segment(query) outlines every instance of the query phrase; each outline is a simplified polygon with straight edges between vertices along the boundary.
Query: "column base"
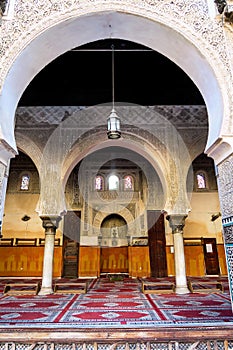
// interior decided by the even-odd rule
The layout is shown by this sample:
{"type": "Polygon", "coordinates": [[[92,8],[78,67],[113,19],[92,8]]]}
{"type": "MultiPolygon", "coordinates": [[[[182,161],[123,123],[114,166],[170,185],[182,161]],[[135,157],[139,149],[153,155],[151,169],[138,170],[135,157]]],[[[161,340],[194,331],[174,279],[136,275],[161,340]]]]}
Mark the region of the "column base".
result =
{"type": "Polygon", "coordinates": [[[47,295],[55,293],[54,292],[52,288],[50,287],[41,287],[40,291],[39,291],[38,295],[47,295]]]}
{"type": "Polygon", "coordinates": [[[190,291],[187,286],[179,286],[175,288],[175,293],[178,294],[186,294],[190,293],[190,291]]]}

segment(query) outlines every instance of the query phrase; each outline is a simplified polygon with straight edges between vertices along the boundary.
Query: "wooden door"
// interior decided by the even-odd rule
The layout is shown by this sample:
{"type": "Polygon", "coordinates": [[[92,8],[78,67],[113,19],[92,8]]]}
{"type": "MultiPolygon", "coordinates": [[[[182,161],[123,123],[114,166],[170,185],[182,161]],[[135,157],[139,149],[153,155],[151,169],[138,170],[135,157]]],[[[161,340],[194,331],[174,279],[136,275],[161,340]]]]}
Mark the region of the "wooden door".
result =
{"type": "Polygon", "coordinates": [[[81,211],[68,211],[64,219],[63,243],[63,277],[74,278],[78,276],[78,266],[79,252],[80,230],[80,225],[81,211]]]}
{"type": "Polygon", "coordinates": [[[220,272],[218,255],[217,248],[216,239],[214,238],[203,238],[203,244],[204,256],[206,272],[207,275],[219,275],[220,272]]]}
{"type": "Polygon", "coordinates": [[[148,235],[149,253],[150,257],[151,277],[163,277],[167,276],[167,272],[166,249],[165,232],[164,217],[160,211],[147,211],[148,235]]]}

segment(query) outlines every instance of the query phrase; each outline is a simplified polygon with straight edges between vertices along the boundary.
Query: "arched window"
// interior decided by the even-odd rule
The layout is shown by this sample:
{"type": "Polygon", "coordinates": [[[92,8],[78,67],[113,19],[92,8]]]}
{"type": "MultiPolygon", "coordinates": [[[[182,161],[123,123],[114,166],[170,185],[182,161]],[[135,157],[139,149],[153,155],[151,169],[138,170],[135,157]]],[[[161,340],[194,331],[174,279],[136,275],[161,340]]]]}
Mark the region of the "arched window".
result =
{"type": "Polygon", "coordinates": [[[104,180],[102,176],[99,175],[95,177],[95,190],[100,190],[100,191],[104,189],[104,180]]]}
{"type": "Polygon", "coordinates": [[[203,172],[197,172],[196,175],[197,188],[200,189],[206,189],[207,187],[206,178],[206,174],[203,172]]]}
{"type": "Polygon", "coordinates": [[[133,180],[132,176],[128,175],[124,177],[124,190],[133,190],[133,180]]]}
{"type": "Polygon", "coordinates": [[[118,176],[114,175],[111,175],[108,180],[109,191],[110,190],[117,190],[119,187],[119,180],[118,176]]]}
{"type": "Polygon", "coordinates": [[[21,190],[25,191],[29,190],[30,180],[30,176],[27,174],[23,174],[21,177],[20,191],[21,190]]]}

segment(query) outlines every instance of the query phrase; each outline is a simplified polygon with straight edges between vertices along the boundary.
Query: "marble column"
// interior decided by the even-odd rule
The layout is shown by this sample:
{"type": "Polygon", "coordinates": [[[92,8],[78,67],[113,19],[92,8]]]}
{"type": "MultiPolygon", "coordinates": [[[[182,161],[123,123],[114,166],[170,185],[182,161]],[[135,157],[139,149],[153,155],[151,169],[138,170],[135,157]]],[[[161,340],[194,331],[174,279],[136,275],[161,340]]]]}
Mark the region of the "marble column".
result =
{"type": "Polygon", "coordinates": [[[183,229],[187,215],[183,215],[176,214],[172,215],[168,215],[166,218],[169,222],[169,224],[172,229],[174,245],[175,270],[176,286],[176,293],[179,294],[185,294],[190,293],[189,288],[188,290],[187,282],[185,262],[184,248],[183,235],[183,229]]]}
{"type": "Polygon", "coordinates": [[[52,294],[53,292],[52,286],[53,272],[54,250],[54,245],[56,230],[58,226],[61,219],[62,218],[58,216],[50,217],[45,217],[41,216],[42,221],[43,221],[42,225],[45,230],[45,241],[44,252],[43,267],[42,284],[41,289],[39,293],[39,295],[43,295],[52,294]]]}
{"type": "Polygon", "coordinates": [[[2,222],[4,214],[5,199],[6,193],[7,184],[8,178],[8,166],[6,166],[2,163],[0,161],[0,238],[2,238],[2,222]]]}

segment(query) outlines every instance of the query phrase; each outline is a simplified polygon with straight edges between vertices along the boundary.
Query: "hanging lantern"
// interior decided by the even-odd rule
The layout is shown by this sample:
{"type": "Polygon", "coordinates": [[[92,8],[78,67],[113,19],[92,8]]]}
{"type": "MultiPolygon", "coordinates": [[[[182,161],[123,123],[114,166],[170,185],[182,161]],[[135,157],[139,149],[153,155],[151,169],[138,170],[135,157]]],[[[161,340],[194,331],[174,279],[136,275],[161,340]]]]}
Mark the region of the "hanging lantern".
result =
{"type": "Polygon", "coordinates": [[[107,120],[107,134],[109,139],[117,139],[121,137],[120,123],[120,119],[116,113],[116,112],[113,108],[107,120]]]}
{"type": "Polygon", "coordinates": [[[114,82],[114,47],[112,44],[112,110],[107,120],[107,135],[109,139],[117,139],[121,137],[120,123],[120,119],[116,113],[115,109],[114,108],[115,99],[114,82]]]}

